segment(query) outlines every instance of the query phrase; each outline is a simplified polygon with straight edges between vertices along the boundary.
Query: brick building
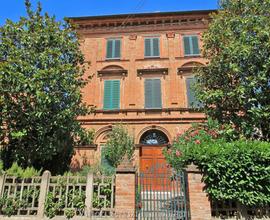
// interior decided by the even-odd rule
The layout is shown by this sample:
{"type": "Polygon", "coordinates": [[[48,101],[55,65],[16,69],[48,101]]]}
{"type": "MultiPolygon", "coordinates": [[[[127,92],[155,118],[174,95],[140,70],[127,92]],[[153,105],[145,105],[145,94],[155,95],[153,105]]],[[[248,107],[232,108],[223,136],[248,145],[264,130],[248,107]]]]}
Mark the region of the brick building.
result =
{"type": "Polygon", "coordinates": [[[194,107],[200,104],[196,101],[192,87],[193,80],[192,67],[206,65],[207,61],[201,56],[202,43],[201,39],[202,33],[207,27],[210,11],[201,11],[153,13],[100,16],[70,18],[77,26],[77,30],[80,36],[82,51],[90,65],[85,77],[92,76],[91,82],[83,89],[83,98],[89,105],[96,106],[95,113],[80,119],[85,127],[95,129],[95,146],[77,148],[73,161],[73,167],[81,166],[85,163],[91,164],[99,163],[102,156],[102,147],[106,141],[107,135],[114,123],[121,123],[127,125],[129,132],[135,137],[136,151],[136,165],[141,170],[162,159],[161,149],[172,142],[175,136],[188,128],[192,123],[204,120],[204,114],[194,111],[194,107]]]}

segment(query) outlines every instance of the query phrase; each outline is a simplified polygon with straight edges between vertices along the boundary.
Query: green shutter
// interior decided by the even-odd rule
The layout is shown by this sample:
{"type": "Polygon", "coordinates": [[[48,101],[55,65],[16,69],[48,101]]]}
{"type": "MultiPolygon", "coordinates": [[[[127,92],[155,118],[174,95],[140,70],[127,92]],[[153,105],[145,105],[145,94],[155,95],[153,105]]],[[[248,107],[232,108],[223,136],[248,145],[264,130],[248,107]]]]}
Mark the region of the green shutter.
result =
{"type": "Polygon", "coordinates": [[[121,54],[120,55],[121,51],[121,40],[119,39],[115,40],[114,41],[114,52],[113,50],[114,54],[113,58],[120,58],[121,54]]]}
{"type": "Polygon", "coordinates": [[[160,56],[159,43],[159,38],[153,38],[152,41],[153,48],[153,52],[152,56],[156,56],[156,57],[160,56]]]}
{"type": "Polygon", "coordinates": [[[159,57],[160,55],[159,42],[159,38],[146,38],[145,41],[145,57],[159,57]]]}
{"type": "Polygon", "coordinates": [[[105,82],[104,80],[104,105],[103,107],[106,111],[106,109],[110,109],[111,107],[111,95],[112,85],[110,80],[106,80],[105,82]]]}
{"type": "Polygon", "coordinates": [[[146,79],[145,82],[145,108],[151,109],[155,109],[160,108],[162,107],[161,96],[161,83],[160,79],[146,79]]]}
{"type": "Polygon", "coordinates": [[[189,55],[199,55],[200,53],[198,38],[198,36],[184,36],[184,55],[188,56],[189,55]]]}
{"type": "Polygon", "coordinates": [[[197,108],[202,107],[202,103],[198,101],[195,95],[194,86],[195,82],[196,84],[196,79],[194,78],[187,78],[186,81],[187,96],[188,100],[188,107],[191,108],[197,108]]]}
{"type": "Polygon", "coordinates": [[[144,49],[145,53],[145,57],[150,57],[151,55],[151,39],[147,38],[145,40],[145,51],[144,49]]]}
{"type": "Polygon", "coordinates": [[[184,55],[190,55],[191,54],[191,50],[190,37],[188,36],[184,36],[184,55]]]}
{"type": "Polygon", "coordinates": [[[191,37],[193,52],[192,50],[192,54],[196,55],[200,54],[199,45],[198,40],[198,36],[193,36],[191,37]]]}
{"type": "Polygon", "coordinates": [[[114,109],[119,109],[120,99],[120,81],[118,80],[112,80],[112,89],[111,104],[111,108],[114,109]]]}
{"type": "Polygon", "coordinates": [[[153,108],[159,108],[163,107],[161,105],[161,83],[160,79],[154,79],[152,80],[153,82],[153,95],[152,93],[153,97],[152,97],[153,99],[153,108]]]}
{"type": "Polygon", "coordinates": [[[106,58],[112,58],[113,56],[113,41],[111,40],[107,40],[107,49],[106,58]]]}
{"type": "Polygon", "coordinates": [[[120,58],[121,54],[121,40],[119,39],[111,39],[107,40],[107,49],[106,58],[110,59],[119,58],[120,58]]]}
{"type": "Polygon", "coordinates": [[[120,105],[120,81],[118,80],[105,80],[104,83],[104,104],[103,108],[106,110],[108,110],[119,109],[120,105]]]}

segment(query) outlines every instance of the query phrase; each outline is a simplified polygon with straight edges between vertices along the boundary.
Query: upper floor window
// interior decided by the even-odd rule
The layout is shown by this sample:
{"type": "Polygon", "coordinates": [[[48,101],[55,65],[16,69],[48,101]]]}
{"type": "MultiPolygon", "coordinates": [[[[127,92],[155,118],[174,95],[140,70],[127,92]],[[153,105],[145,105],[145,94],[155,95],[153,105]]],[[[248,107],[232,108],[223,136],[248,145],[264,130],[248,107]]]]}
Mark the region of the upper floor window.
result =
{"type": "Polygon", "coordinates": [[[200,55],[199,42],[198,36],[196,35],[191,35],[189,36],[185,36],[183,37],[184,45],[184,55],[187,56],[193,56],[200,55]]]}
{"type": "Polygon", "coordinates": [[[144,56],[147,57],[158,57],[160,56],[159,39],[159,38],[154,37],[156,38],[145,38],[144,43],[144,56]]]}
{"type": "Polygon", "coordinates": [[[107,42],[107,47],[106,58],[109,59],[120,59],[121,55],[121,40],[119,39],[108,39],[107,42]]]}
{"type": "Polygon", "coordinates": [[[194,84],[196,83],[196,79],[193,77],[189,77],[191,78],[186,78],[186,86],[187,92],[186,90],[188,105],[189,108],[197,108],[202,107],[202,103],[197,99],[195,93],[194,84]]]}
{"type": "Polygon", "coordinates": [[[158,109],[162,108],[161,93],[161,80],[159,79],[145,79],[145,108],[150,109],[158,109]]]}
{"type": "Polygon", "coordinates": [[[104,107],[103,105],[104,110],[112,110],[119,109],[120,107],[120,80],[105,80],[104,83],[104,107]]]}

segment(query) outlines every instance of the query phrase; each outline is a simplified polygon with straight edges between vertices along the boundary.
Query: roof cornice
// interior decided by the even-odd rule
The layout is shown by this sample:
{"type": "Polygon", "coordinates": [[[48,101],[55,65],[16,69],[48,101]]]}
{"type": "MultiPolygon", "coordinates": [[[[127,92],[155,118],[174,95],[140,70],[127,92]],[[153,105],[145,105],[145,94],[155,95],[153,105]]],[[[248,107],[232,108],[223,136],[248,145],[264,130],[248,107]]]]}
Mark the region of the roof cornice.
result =
{"type": "Polygon", "coordinates": [[[209,10],[200,10],[184,11],[164,12],[160,12],[142,13],[124,14],[104,15],[90,16],[70,17],[66,18],[74,22],[81,20],[89,20],[87,21],[93,20],[120,19],[125,19],[128,17],[136,18],[155,17],[160,17],[173,16],[182,15],[180,16],[187,15],[194,15],[203,14],[208,15],[211,13],[217,12],[219,10],[213,9],[209,10]]]}
{"type": "Polygon", "coordinates": [[[206,28],[210,19],[209,14],[216,11],[212,10],[205,11],[200,11],[178,12],[154,13],[132,14],[121,15],[99,16],[85,17],[73,18],[69,18],[70,22],[76,25],[76,29],[83,34],[93,33],[98,34],[110,32],[111,33],[125,32],[129,33],[136,30],[137,32],[151,30],[155,30],[159,31],[166,30],[170,31],[171,30],[184,29],[191,26],[195,29],[206,28]]]}

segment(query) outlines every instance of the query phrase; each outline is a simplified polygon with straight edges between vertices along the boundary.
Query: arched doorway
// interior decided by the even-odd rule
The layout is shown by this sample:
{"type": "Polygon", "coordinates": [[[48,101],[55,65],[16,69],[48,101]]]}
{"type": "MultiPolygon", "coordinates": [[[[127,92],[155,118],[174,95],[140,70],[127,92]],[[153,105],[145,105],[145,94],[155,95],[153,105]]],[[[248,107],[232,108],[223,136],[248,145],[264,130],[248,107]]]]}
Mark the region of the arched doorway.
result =
{"type": "Polygon", "coordinates": [[[138,219],[178,219],[187,220],[187,206],[186,202],[187,200],[184,173],[182,172],[173,173],[171,168],[168,167],[163,153],[164,148],[167,148],[169,143],[169,137],[162,130],[152,129],[144,132],[139,139],[140,147],[140,172],[137,179],[137,192],[138,194],[137,203],[141,204],[141,208],[136,208],[138,219]]]}
{"type": "Polygon", "coordinates": [[[164,158],[163,152],[164,148],[167,148],[169,143],[169,139],[165,133],[159,130],[155,129],[145,131],[140,138],[140,172],[151,172],[151,169],[152,170],[158,173],[162,173],[163,172],[167,169],[165,157],[164,158]]]}

